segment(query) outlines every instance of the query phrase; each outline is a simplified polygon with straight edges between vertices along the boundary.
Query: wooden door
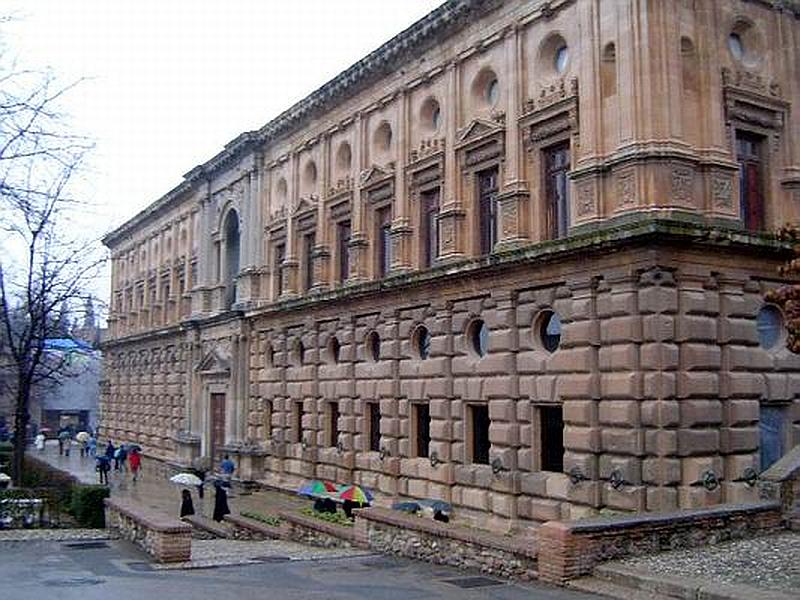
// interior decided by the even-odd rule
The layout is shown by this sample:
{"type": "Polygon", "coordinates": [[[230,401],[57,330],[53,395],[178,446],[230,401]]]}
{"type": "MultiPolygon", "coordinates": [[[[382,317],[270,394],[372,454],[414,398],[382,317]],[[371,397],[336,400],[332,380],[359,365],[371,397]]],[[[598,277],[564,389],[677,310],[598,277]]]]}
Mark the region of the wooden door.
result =
{"type": "Polygon", "coordinates": [[[225,394],[219,393],[212,393],[210,396],[210,416],[211,420],[210,443],[209,455],[211,456],[214,465],[219,463],[221,458],[218,454],[220,453],[225,441],[225,394]]]}

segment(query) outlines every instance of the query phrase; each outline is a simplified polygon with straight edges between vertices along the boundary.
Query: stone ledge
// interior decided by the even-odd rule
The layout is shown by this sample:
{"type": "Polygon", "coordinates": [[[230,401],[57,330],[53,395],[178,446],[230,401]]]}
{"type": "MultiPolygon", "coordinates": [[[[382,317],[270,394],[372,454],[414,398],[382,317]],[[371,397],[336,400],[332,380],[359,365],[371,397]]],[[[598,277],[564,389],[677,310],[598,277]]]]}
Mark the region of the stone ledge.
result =
{"type": "Polygon", "coordinates": [[[237,532],[241,530],[245,530],[253,533],[257,537],[265,539],[288,539],[288,533],[284,527],[279,526],[275,527],[240,515],[233,514],[229,514],[224,516],[224,520],[232,525],[234,529],[234,538],[239,539],[237,532]]]}
{"type": "Polygon", "coordinates": [[[106,507],[113,509],[138,522],[152,530],[163,533],[191,533],[191,526],[188,524],[168,516],[156,513],[147,513],[134,505],[111,498],[106,498],[104,501],[106,507]]]}
{"type": "Polygon", "coordinates": [[[420,532],[436,537],[445,538],[525,556],[532,559],[537,557],[537,544],[529,538],[523,539],[498,535],[490,532],[470,529],[464,527],[441,523],[431,519],[403,514],[397,511],[376,507],[356,511],[357,518],[392,526],[407,530],[420,532]]]}
{"type": "MultiPolygon", "coordinates": [[[[299,539],[297,536],[292,533],[292,529],[296,527],[327,536],[338,539],[345,543],[352,544],[356,544],[356,536],[355,527],[348,527],[326,522],[315,518],[289,511],[281,511],[278,516],[287,524],[289,539],[299,539]]],[[[304,539],[299,540],[302,541],[309,541],[304,539]]]]}

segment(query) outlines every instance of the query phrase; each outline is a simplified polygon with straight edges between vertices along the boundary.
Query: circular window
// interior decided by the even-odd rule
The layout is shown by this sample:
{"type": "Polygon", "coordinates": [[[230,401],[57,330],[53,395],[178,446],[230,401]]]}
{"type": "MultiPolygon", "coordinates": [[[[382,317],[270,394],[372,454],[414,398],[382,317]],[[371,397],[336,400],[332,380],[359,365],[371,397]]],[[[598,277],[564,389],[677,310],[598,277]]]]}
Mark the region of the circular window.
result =
{"type": "Polygon", "coordinates": [[[731,53],[736,59],[741,61],[744,57],[745,51],[744,43],[739,33],[734,32],[729,35],[728,40],[728,47],[731,53]]]}
{"type": "Polygon", "coordinates": [[[555,52],[554,59],[554,67],[557,73],[563,73],[567,66],[569,55],[568,48],[565,44],[558,47],[555,52]]]}
{"type": "Polygon", "coordinates": [[[439,129],[441,117],[441,112],[439,103],[433,98],[428,98],[423,104],[420,111],[420,117],[423,124],[430,132],[434,132],[439,129]]]}
{"type": "Polygon", "coordinates": [[[785,331],[784,321],[782,312],[778,308],[773,305],[765,305],[759,311],[757,315],[756,322],[759,344],[763,348],[768,350],[776,348],[782,341],[785,331]]]}
{"type": "Polygon", "coordinates": [[[562,327],[559,315],[552,311],[548,310],[542,312],[537,319],[535,328],[538,342],[545,351],[552,353],[559,347],[561,339],[561,331],[562,327]]]}
{"type": "Polygon", "coordinates": [[[425,360],[430,356],[431,336],[427,328],[423,326],[419,326],[415,331],[412,337],[412,343],[414,352],[419,359],[425,360]]]}
{"type": "Polygon", "coordinates": [[[380,359],[380,354],[381,342],[380,337],[377,332],[374,331],[369,333],[366,339],[366,352],[368,359],[372,362],[378,362],[380,359]]]}
{"type": "Polygon", "coordinates": [[[489,331],[484,321],[480,319],[477,319],[471,322],[467,330],[467,338],[472,352],[478,356],[481,357],[485,356],[488,351],[489,335],[489,331]]]}
{"type": "Polygon", "coordinates": [[[327,347],[327,353],[328,359],[331,364],[338,364],[340,357],[340,344],[336,336],[332,336],[328,342],[327,347]]]}
{"type": "Polygon", "coordinates": [[[302,366],[304,362],[305,349],[303,344],[301,340],[296,340],[293,346],[292,353],[292,361],[295,366],[302,366]]]}
{"type": "Polygon", "coordinates": [[[388,122],[383,122],[376,130],[374,136],[374,145],[377,150],[383,152],[387,152],[390,150],[392,141],[392,129],[388,122]]]}
{"type": "Polygon", "coordinates": [[[342,142],[338,148],[336,158],[336,163],[338,170],[344,172],[349,171],[351,167],[352,155],[351,148],[348,142],[342,142]]]}

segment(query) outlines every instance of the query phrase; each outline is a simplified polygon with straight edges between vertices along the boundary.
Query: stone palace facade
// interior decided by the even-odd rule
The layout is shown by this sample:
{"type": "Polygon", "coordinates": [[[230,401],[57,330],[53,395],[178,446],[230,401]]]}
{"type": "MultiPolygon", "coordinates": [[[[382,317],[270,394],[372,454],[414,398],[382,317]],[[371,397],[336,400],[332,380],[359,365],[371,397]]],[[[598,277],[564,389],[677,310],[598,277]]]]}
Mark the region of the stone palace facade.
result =
{"type": "Polygon", "coordinates": [[[113,440],[140,443],[147,455],[184,466],[231,453],[242,477],[290,489],[309,477],[360,483],[376,490],[381,498],[430,497],[451,501],[460,513],[498,528],[613,511],[657,511],[755,499],[757,474],[800,440],[800,359],[784,347],[783,315],[762,296],[781,283],[776,269],[791,253],[770,232],[800,215],[800,11],[780,0],[485,0],[450,0],[258,130],[241,134],[210,160],[186,173],[182,183],[105,238],[114,265],[100,431],[113,440]]]}

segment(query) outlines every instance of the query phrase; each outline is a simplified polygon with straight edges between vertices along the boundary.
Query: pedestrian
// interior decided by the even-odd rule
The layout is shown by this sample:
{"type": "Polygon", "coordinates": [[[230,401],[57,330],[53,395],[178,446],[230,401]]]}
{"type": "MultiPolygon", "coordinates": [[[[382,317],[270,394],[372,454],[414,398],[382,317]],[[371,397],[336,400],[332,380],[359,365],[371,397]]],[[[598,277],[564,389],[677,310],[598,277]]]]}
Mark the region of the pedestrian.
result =
{"type": "Polygon", "coordinates": [[[57,436],[58,443],[59,447],[59,455],[61,456],[63,455],[64,447],[64,437],[65,429],[63,428],[58,431],[57,436]]]}
{"type": "Polygon", "coordinates": [[[133,447],[130,453],[129,457],[130,469],[133,476],[133,482],[137,482],[138,475],[141,465],[141,456],[138,447],[133,447]]]}
{"type": "Polygon", "coordinates": [[[227,500],[227,493],[225,488],[219,482],[215,482],[215,500],[213,514],[213,519],[216,521],[221,522],[226,514],[230,514],[230,511],[227,500]]]}
{"type": "Polygon", "coordinates": [[[127,447],[124,443],[119,446],[117,452],[119,455],[119,470],[125,473],[126,469],[126,463],[128,455],[128,451],[127,447]]]}
{"type": "Polygon", "coordinates": [[[35,439],[35,445],[36,449],[40,452],[44,452],[45,448],[45,437],[43,433],[39,432],[35,439]]]}
{"type": "Polygon", "coordinates": [[[107,445],[106,446],[105,451],[105,455],[109,460],[109,461],[113,459],[116,451],[116,449],[114,445],[112,440],[109,440],[107,445]]]}
{"type": "Polygon", "coordinates": [[[87,443],[89,455],[92,457],[96,457],[97,443],[97,438],[92,434],[89,439],[87,443]]]}
{"type": "Polygon", "coordinates": [[[88,456],[88,448],[86,438],[82,435],[79,434],[79,440],[78,438],[79,443],[80,455],[81,458],[88,456]]]}
{"type": "Polygon", "coordinates": [[[223,480],[227,483],[227,487],[230,487],[231,478],[235,469],[235,463],[230,459],[229,455],[226,454],[220,465],[221,470],[223,475],[223,480]]]}
{"type": "Polygon", "coordinates": [[[200,479],[201,483],[197,486],[198,494],[199,499],[203,500],[204,496],[204,485],[207,473],[205,468],[196,468],[195,470],[196,476],[200,479]]]}
{"type": "Polygon", "coordinates": [[[98,473],[99,477],[99,481],[100,485],[108,485],[108,473],[111,467],[110,463],[110,459],[105,455],[101,455],[96,457],[96,469],[98,473]]]}
{"type": "Polygon", "coordinates": [[[70,456],[70,452],[72,440],[72,435],[70,430],[65,428],[66,429],[62,432],[63,438],[63,444],[64,456],[68,457],[70,456]]]}
{"type": "Polygon", "coordinates": [[[190,491],[187,489],[182,489],[182,499],[180,511],[180,516],[181,518],[195,514],[193,503],[190,491]]]}

